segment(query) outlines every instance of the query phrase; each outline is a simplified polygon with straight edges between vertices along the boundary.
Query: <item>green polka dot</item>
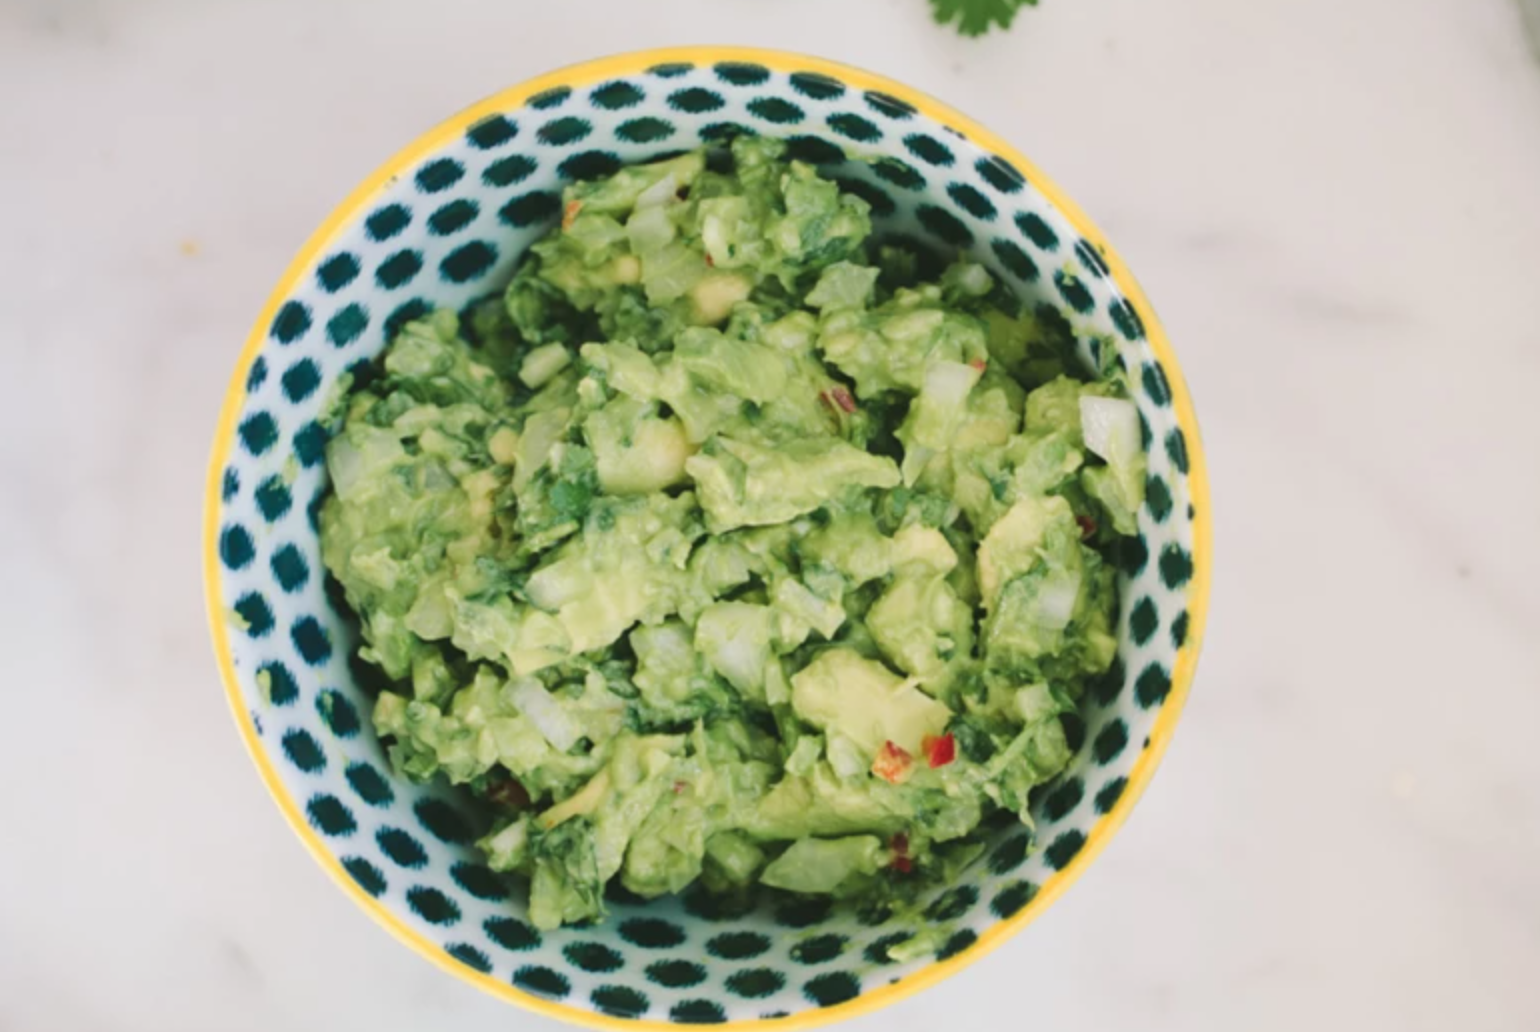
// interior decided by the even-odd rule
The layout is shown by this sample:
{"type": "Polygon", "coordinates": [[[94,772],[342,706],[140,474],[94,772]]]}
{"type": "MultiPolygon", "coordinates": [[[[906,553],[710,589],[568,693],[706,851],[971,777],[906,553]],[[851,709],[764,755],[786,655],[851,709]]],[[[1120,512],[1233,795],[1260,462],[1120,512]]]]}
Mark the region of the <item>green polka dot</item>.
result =
{"type": "Polygon", "coordinates": [[[342,860],[343,867],[358,885],[371,896],[378,897],[387,889],[387,882],[382,872],[367,860],[361,857],[350,857],[342,860]]]}
{"type": "Polygon", "coordinates": [[[484,922],[483,929],[489,938],[498,945],[510,951],[523,952],[538,948],[542,943],[542,936],[535,928],[524,921],[514,917],[491,917],[484,922]]]}
{"type": "Polygon", "coordinates": [[[1072,830],[1059,835],[1044,851],[1044,857],[1049,866],[1056,870],[1061,870],[1070,863],[1080,851],[1085,842],[1085,835],[1077,830],[1072,830]]]}
{"type": "Polygon", "coordinates": [[[343,739],[351,738],[358,734],[361,725],[356,708],[341,693],[334,689],[325,689],[318,694],[316,700],[316,709],[322,721],[335,736],[343,739]]]}
{"type": "Polygon", "coordinates": [[[647,116],[626,121],[615,129],[616,137],[629,142],[642,143],[656,142],[670,137],[675,131],[674,124],[661,118],[647,116]]]}
{"type": "Polygon", "coordinates": [[[566,146],[587,138],[591,133],[593,128],[591,123],[585,119],[572,116],[565,116],[544,124],[536,130],[536,136],[539,141],[550,146],[566,146]]]}
{"type": "Polygon", "coordinates": [[[874,110],[888,118],[896,120],[906,120],[910,118],[916,113],[916,109],[911,105],[889,94],[878,91],[866,91],[863,96],[869,106],[874,110]]]}
{"type": "Polygon", "coordinates": [[[684,113],[697,114],[718,110],[725,106],[725,101],[720,94],[700,87],[677,90],[666,98],[669,106],[684,113]]]}
{"type": "Polygon", "coordinates": [[[287,485],[280,476],[275,475],[266,479],[257,487],[254,496],[258,508],[266,521],[270,523],[275,522],[288,512],[292,505],[292,495],[287,485]]]}
{"type": "Polygon", "coordinates": [[[559,174],[568,179],[577,180],[593,180],[609,176],[620,169],[622,162],[619,156],[608,151],[590,150],[576,154],[562,162],[558,167],[559,174]]]}
{"type": "Polygon", "coordinates": [[[394,800],[394,793],[389,783],[376,768],[366,762],[358,761],[348,765],[345,772],[346,779],[356,794],[368,805],[382,807],[390,805],[394,800]]]}
{"type": "Polygon", "coordinates": [[[285,754],[291,763],[303,772],[312,773],[324,770],[326,766],[326,758],[315,738],[302,729],[292,729],[283,736],[282,745],[285,754]]]}
{"type": "Polygon", "coordinates": [[[544,91],[533,96],[527,102],[529,106],[538,110],[548,110],[562,105],[571,95],[572,91],[570,87],[564,86],[559,86],[544,91]]]}
{"type": "Polygon", "coordinates": [[[475,240],[461,246],[448,254],[441,262],[439,268],[441,276],[447,281],[454,283],[464,283],[480,277],[494,264],[497,258],[497,252],[493,245],[485,241],[475,240]]]}
{"type": "Polygon", "coordinates": [[[1069,306],[1081,314],[1089,313],[1094,307],[1094,298],[1081,279],[1073,273],[1061,269],[1055,271],[1053,279],[1060,295],[1069,306]]]}
{"type": "Polygon", "coordinates": [[[1110,706],[1121,693],[1126,677],[1126,671],[1121,657],[1115,657],[1106,672],[1092,680],[1090,687],[1095,698],[1102,707],[1110,706]]]}
{"type": "Polygon", "coordinates": [[[452,187],[464,177],[465,169],[461,163],[451,158],[440,158],[430,162],[419,169],[415,176],[415,181],[419,190],[426,193],[437,193],[452,187]]]}
{"type": "Polygon", "coordinates": [[[801,964],[810,965],[825,963],[841,956],[849,942],[844,936],[832,933],[815,936],[796,943],[789,952],[791,959],[801,964]]]}
{"type": "Polygon", "coordinates": [[[1014,871],[1024,863],[1030,844],[1030,836],[1025,832],[1020,832],[1008,838],[994,848],[989,857],[989,867],[994,874],[1001,875],[1014,871]]]}
{"type": "Polygon", "coordinates": [[[1056,250],[1059,245],[1058,235],[1040,215],[1031,212],[1017,214],[1015,221],[1018,228],[1028,240],[1041,249],[1051,251],[1056,250]]]}
{"type": "Polygon", "coordinates": [[[409,869],[420,869],[427,864],[427,855],[422,845],[410,834],[400,829],[385,826],[376,833],[376,841],[386,856],[399,866],[409,869]]]}
{"type": "Polygon", "coordinates": [[[738,996],[751,999],[758,999],[770,996],[784,988],[786,977],[774,969],[761,967],[740,970],[728,977],[725,984],[728,990],[738,996]]]}
{"type": "Polygon", "coordinates": [[[555,999],[565,998],[570,992],[570,982],[564,975],[547,967],[539,965],[529,965],[520,968],[513,973],[512,983],[519,988],[540,996],[555,999]]]}
{"type": "Polygon", "coordinates": [[[1158,364],[1148,364],[1143,368],[1141,379],[1145,392],[1155,404],[1163,407],[1169,405],[1171,401],[1171,391],[1163,370],[1158,364]]]}
{"type": "Polygon", "coordinates": [[[648,903],[647,899],[625,887],[619,879],[613,879],[605,885],[604,894],[607,901],[622,906],[640,906],[648,903]]]}
{"type": "Polygon", "coordinates": [[[249,532],[242,526],[236,524],[227,526],[222,530],[219,540],[219,553],[224,567],[233,570],[240,570],[250,564],[255,554],[255,547],[249,532]]]}
{"type": "Polygon", "coordinates": [[[817,73],[800,72],[791,74],[789,81],[793,89],[804,96],[817,100],[832,100],[845,94],[845,86],[837,80],[817,73]]]}
{"type": "Polygon", "coordinates": [[[450,844],[469,844],[476,836],[459,812],[442,800],[430,798],[418,801],[412,809],[424,828],[441,841],[450,844]]]}
{"type": "Polygon", "coordinates": [[[1098,764],[1105,765],[1116,759],[1126,747],[1128,742],[1128,731],[1127,726],[1122,719],[1114,719],[1099,732],[1093,742],[1093,756],[1098,764]]]}
{"type": "Polygon", "coordinates": [[[324,451],[328,436],[319,423],[311,420],[294,433],[293,442],[294,454],[303,468],[312,468],[324,460],[324,451]]]}
{"type": "Polygon", "coordinates": [[[847,155],[842,148],[822,138],[804,135],[787,138],[787,155],[790,159],[802,161],[814,165],[834,165],[842,163],[847,160],[847,155]]]}
{"type": "Polygon", "coordinates": [[[1121,796],[1126,785],[1126,778],[1120,776],[1109,782],[1099,790],[1095,798],[1095,809],[1098,814],[1105,814],[1111,811],[1121,796]]]}
{"type": "Polygon", "coordinates": [[[394,339],[404,326],[426,316],[431,310],[430,304],[422,298],[414,297],[397,307],[386,319],[384,325],[384,334],[387,339],[394,339]]]}
{"type": "Polygon", "coordinates": [[[1139,422],[1141,446],[1141,450],[1148,452],[1153,441],[1153,436],[1151,428],[1147,419],[1142,411],[1139,414],[1139,422]]]}
{"type": "Polygon", "coordinates": [[[753,136],[757,135],[753,129],[738,123],[730,122],[716,122],[701,127],[698,132],[701,139],[706,142],[721,144],[741,136],[753,136]]]}
{"type": "Polygon", "coordinates": [[[723,81],[736,86],[750,86],[762,84],[769,79],[770,71],[762,65],[740,62],[722,62],[714,65],[713,70],[716,76],[723,81]]]}
{"type": "Polygon", "coordinates": [[[862,198],[870,205],[873,214],[880,217],[892,215],[896,210],[896,205],[889,195],[879,187],[864,180],[851,177],[832,177],[843,191],[862,198]]]}
{"type": "Polygon", "coordinates": [[[486,185],[498,187],[507,187],[523,181],[535,172],[539,164],[528,156],[515,154],[502,158],[492,163],[482,173],[482,180],[486,185]]]}
{"type": "Polygon", "coordinates": [[[1186,474],[1189,470],[1189,460],[1184,431],[1179,428],[1175,428],[1168,433],[1165,440],[1165,446],[1167,454],[1172,463],[1179,472],[1186,474]]]}
{"type": "Polygon", "coordinates": [[[270,567],[275,578],[286,593],[292,593],[305,585],[309,578],[309,567],[296,546],[292,544],[287,544],[278,549],[270,559],[270,567]]]}
{"type": "Polygon", "coordinates": [[[402,250],[394,253],[385,259],[375,270],[374,277],[377,284],[382,288],[388,290],[395,290],[411,282],[422,268],[423,262],[421,253],[413,250],[402,250]]]}
{"type": "Polygon", "coordinates": [[[450,870],[451,876],[459,887],[471,895],[481,900],[496,901],[506,899],[509,894],[508,888],[501,876],[482,864],[461,861],[454,864],[450,870]]]}
{"type": "Polygon", "coordinates": [[[284,373],[280,381],[285,395],[291,403],[299,403],[308,398],[319,386],[321,378],[319,369],[313,361],[307,358],[293,363],[284,373]]]}
{"type": "Polygon", "coordinates": [[[1026,906],[1036,894],[1037,886],[1030,882],[1022,880],[1013,882],[997,892],[991,901],[990,909],[997,917],[1003,920],[1012,917],[1026,906]]]}
{"type": "Polygon", "coordinates": [[[779,125],[792,124],[802,121],[806,115],[802,109],[793,103],[777,97],[763,97],[750,101],[747,106],[750,113],[757,117],[779,125]]]}
{"type": "Polygon", "coordinates": [[[975,164],[975,170],[993,189],[1005,194],[1014,194],[1020,192],[1025,184],[1025,177],[1009,162],[997,156],[979,159],[975,164]]]}
{"type": "Polygon", "coordinates": [[[979,899],[977,889],[970,885],[960,885],[947,890],[937,897],[926,909],[925,915],[928,920],[934,922],[945,922],[954,921],[965,915],[979,899]]]}
{"type": "Polygon", "coordinates": [[[340,309],[328,319],[326,326],[326,335],[334,346],[343,347],[356,341],[368,326],[369,318],[367,309],[361,304],[353,302],[340,309]]]}
{"type": "Polygon", "coordinates": [[[1101,253],[1090,241],[1082,239],[1075,246],[1076,255],[1089,272],[1097,279],[1104,279],[1109,273],[1109,269],[1101,253]]]}
{"type": "Polygon", "coordinates": [[[863,955],[868,962],[878,965],[885,965],[895,963],[894,959],[888,953],[889,949],[909,940],[913,935],[906,931],[887,934],[873,941],[863,950],[863,955]]]}
{"type": "Polygon", "coordinates": [[[864,117],[846,112],[830,114],[826,120],[829,127],[839,135],[858,142],[869,143],[882,139],[882,131],[877,125],[864,117]]]}
{"type": "Polygon", "coordinates": [[[646,977],[655,984],[669,988],[683,988],[700,984],[708,977],[705,968],[699,964],[682,960],[668,960],[654,963],[647,967],[645,971],[646,977]]]}
{"type": "Polygon", "coordinates": [[[726,1014],[722,1007],[714,1001],[706,999],[689,999],[675,1004],[670,1010],[670,1017],[673,1022],[684,1024],[707,1024],[722,1023],[726,1021],[726,1014]]]}
{"type": "Polygon", "coordinates": [[[828,899],[807,898],[794,900],[778,908],[775,912],[775,920],[784,927],[805,928],[819,924],[828,918],[832,905],[828,899]]]}
{"type": "Polygon", "coordinates": [[[1187,611],[1183,610],[1173,620],[1170,631],[1173,647],[1179,649],[1185,644],[1189,626],[1189,619],[1187,611]]]}
{"type": "Polygon", "coordinates": [[[281,707],[291,705],[298,696],[298,686],[293,676],[284,664],[276,662],[270,662],[259,667],[257,672],[260,681],[266,682],[267,686],[266,694],[267,700],[271,705],[281,707]]]}
{"type": "Polygon", "coordinates": [[[1121,335],[1127,340],[1131,342],[1139,340],[1144,334],[1143,324],[1137,312],[1128,301],[1119,299],[1112,304],[1109,308],[1110,317],[1121,335]]]}
{"type": "Polygon", "coordinates": [[[489,973],[492,968],[491,961],[484,952],[468,944],[458,943],[446,946],[446,952],[460,962],[482,973],[489,973]]]}
{"type": "Polygon", "coordinates": [[[575,942],[563,947],[563,954],[570,963],[586,972],[605,973],[616,971],[624,965],[624,959],[620,953],[600,943],[594,942],[575,942]]]}
{"type": "Polygon", "coordinates": [[[601,1013],[616,1017],[634,1019],[644,1014],[650,1008],[650,1002],[647,996],[635,989],[622,986],[601,986],[592,991],[589,999],[601,1013]]]}
{"type": "Polygon", "coordinates": [[[915,132],[904,138],[905,147],[912,154],[928,164],[935,166],[951,166],[956,160],[949,147],[933,137],[915,132]]]}
{"type": "Polygon", "coordinates": [[[958,955],[973,945],[977,940],[977,935],[973,930],[964,928],[954,932],[936,953],[936,961],[946,961],[958,955]]]}
{"type": "Polygon", "coordinates": [[[1031,257],[1020,247],[1011,241],[998,238],[991,241],[991,249],[1006,270],[1018,279],[1029,282],[1036,281],[1040,276],[1040,270],[1031,257]]]}
{"type": "Polygon", "coordinates": [[[370,239],[376,242],[381,242],[397,235],[410,224],[412,215],[410,209],[398,203],[388,205],[373,212],[365,219],[365,230],[370,239]]]}
{"type": "Polygon", "coordinates": [[[1136,576],[1142,571],[1148,560],[1148,547],[1143,535],[1121,539],[1118,546],[1118,558],[1121,568],[1130,576],[1136,576]]]}
{"type": "Polygon", "coordinates": [[[1183,586],[1190,580],[1193,570],[1192,561],[1186,550],[1176,543],[1167,543],[1162,549],[1159,561],[1159,569],[1162,581],[1169,589],[1175,590],[1183,586]]]}
{"type": "Polygon", "coordinates": [[[595,106],[608,110],[617,110],[635,106],[645,99],[645,94],[640,88],[629,82],[617,80],[603,84],[592,90],[589,99],[595,106]]]}
{"type": "Polygon", "coordinates": [[[467,140],[474,148],[482,150],[493,149],[514,139],[518,131],[517,124],[500,114],[494,114],[481,119],[470,127],[466,134],[467,140]]]}
{"type": "Polygon", "coordinates": [[[1145,492],[1146,505],[1157,522],[1164,522],[1173,510],[1173,500],[1165,479],[1155,475],[1147,476],[1145,492]]]}
{"type": "Polygon", "coordinates": [[[922,205],[916,211],[916,216],[925,228],[950,245],[965,248],[973,242],[973,233],[962,221],[945,209],[932,205],[922,205]]]}
{"type": "Polygon", "coordinates": [[[322,793],[314,796],[307,802],[306,811],[309,823],[323,834],[332,837],[345,837],[354,833],[358,827],[350,810],[334,796],[322,793]]]}
{"type": "Polygon", "coordinates": [[[916,191],[923,189],[926,184],[925,177],[912,166],[898,158],[884,157],[871,164],[872,172],[881,179],[890,184],[907,190],[916,191]]]}
{"type": "Polygon", "coordinates": [[[670,948],[679,945],[685,941],[685,932],[680,926],[670,921],[658,918],[633,918],[622,922],[618,929],[621,936],[633,945],[650,949],[670,948]]]}
{"type": "Polygon", "coordinates": [[[747,931],[723,933],[712,938],[706,943],[707,952],[713,956],[728,960],[739,960],[752,958],[761,955],[771,947],[770,939],[761,934],[747,931]]]}
{"type": "Polygon", "coordinates": [[[467,198],[460,198],[449,202],[434,211],[427,220],[427,228],[431,234],[441,236],[451,235],[468,225],[479,214],[479,206],[475,201],[467,198]]]}
{"type": "Polygon", "coordinates": [[[1135,698],[1142,708],[1149,709],[1162,703],[1170,692],[1171,680],[1169,672],[1158,662],[1151,662],[1140,674],[1135,682],[1135,698]]]}
{"type": "Polygon", "coordinates": [[[1085,783],[1077,777],[1069,777],[1051,792],[1043,801],[1043,813],[1051,821],[1061,820],[1076,808],[1085,796],[1085,783]]]}
{"type": "Polygon", "coordinates": [[[499,214],[503,221],[516,228],[526,228],[555,217],[560,210],[561,204],[560,198],[557,194],[547,191],[535,191],[515,197],[500,209],[499,214]]]}
{"type": "Polygon", "coordinates": [[[831,972],[814,978],[803,985],[804,996],[819,1007],[831,1007],[855,998],[861,994],[860,981],[850,972],[831,972]]]}
{"type": "Polygon", "coordinates": [[[328,634],[314,616],[304,616],[293,623],[290,630],[291,640],[303,659],[312,666],[320,665],[330,658],[332,649],[328,634]]]}
{"type": "Polygon", "coordinates": [[[254,638],[263,638],[273,629],[274,619],[272,612],[265,599],[257,592],[248,592],[239,598],[233,606],[236,613],[245,623],[247,636],[254,638]]]}
{"type": "Polygon", "coordinates": [[[1150,640],[1158,628],[1159,622],[1158,611],[1152,599],[1147,596],[1141,598],[1134,606],[1130,614],[1130,631],[1135,643],[1142,646],[1150,640]]]}
{"type": "Polygon", "coordinates": [[[246,418],[238,427],[238,433],[245,449],[254,456],[261,456],[276,442],[278,435],[277,424],[270,414],[264,411],[259,411],[246,418]]]}
{"type": "Polygon", "coordinates": [[[675,78],[686,74],[694,68],[693,64],[681,62],[658,64],[647,69],[648,73],[664,79],[675,78]]]}
{"type": "Polygon", "coordinates": [[[997,211],[994,204],[978,190],[970,185],[962,183],[951,183],[946,190],[953,201],[970,214],[982,220],[991,221],[996,217],[997,211]]]}
{"type": "Polygon", "coordinates": [[[265,382],[268,370],[265,360],[261,355],[255,357],[248,372],[245,388],[248,393],[255,391],[265,382]]]}
{"type": "Polygon", "coordinates": [[[311,313],[308,307],[297,301],[290,300],[284,303],[280,308],[271,325],[270,336],[281,344],[287,345],[292,343],[304,334],[311,326],[311,313]]]}
{"type": "Polygon", "coordinates": [[[233,468],[228,468],[224,471],[221,488],[221,499],[228,504],[238,493],[240,489],[240,480],[238,472],[233,468]]]}
{"type": "Polygon", "coordinates": [[[361,270],[358,258],[353,254],[344,252],[330,257],[317,268],[317,280],[322,289],[328,293],[334,293],[344,288],[356,278],[361,270]]]}

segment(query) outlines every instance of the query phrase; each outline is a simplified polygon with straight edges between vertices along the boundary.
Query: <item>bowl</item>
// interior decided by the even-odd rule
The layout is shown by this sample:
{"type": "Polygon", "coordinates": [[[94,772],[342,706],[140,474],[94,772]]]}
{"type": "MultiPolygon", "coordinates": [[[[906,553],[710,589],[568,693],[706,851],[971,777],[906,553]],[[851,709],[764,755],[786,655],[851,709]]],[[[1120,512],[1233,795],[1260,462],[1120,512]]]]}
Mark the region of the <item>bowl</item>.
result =
{"type": "Polygon", "coordinates": [[[261,776],[296,834],[347,895],[404,943],[467,982],[542,1014],[597,1028],[657,1028],[687,1022],[800,1028],[870,1011],[934,983],[1000,945],[1044,911],[1087,867],[1127,817],[1168,744],[1195,670],[1211,574],[1207,486],[1193,407],[1170,348],[1139,287],[1090,221],[1014,147],[971,120],[900,83],[824,60],[774,51],[702,47],[611,56],[542,76],[477,103],[419,137],[365,180],[318,228],[277,284],[242,351],[215,432],[205,517],[206,590],[215,654],[235,720],[261,776]],[[775,135],[872,204],[876,225],[982,261],[1028,302],[1066,317],[1088,362],[1112,347],[1130,372],[1150,469],[1138,537],[1123,549],[1119,660],[1086,699],[1083,737],[1071,768],[1038,799],[1036,839],[1019,827],[1002,831],[961,883],[939,888],[924,908],[937,948],[899,964],[885,950],[907,934],[890,920],[807,903],[732,913],[706,895],[614,904],[604,924],[541,933],[525,920],[523,902],[482,864],[472,845],[479,815],[451,789],[413,784],[394,774],[368,720],[377,681],[354,657],[355,633],[319,558],[316,512],[326,492],[326,416],[352,368],[378,354],[396,327],[435,306],[464,307],[499,289],[529,243],[559,218],[563,183],[743,132],[775,135]]]}

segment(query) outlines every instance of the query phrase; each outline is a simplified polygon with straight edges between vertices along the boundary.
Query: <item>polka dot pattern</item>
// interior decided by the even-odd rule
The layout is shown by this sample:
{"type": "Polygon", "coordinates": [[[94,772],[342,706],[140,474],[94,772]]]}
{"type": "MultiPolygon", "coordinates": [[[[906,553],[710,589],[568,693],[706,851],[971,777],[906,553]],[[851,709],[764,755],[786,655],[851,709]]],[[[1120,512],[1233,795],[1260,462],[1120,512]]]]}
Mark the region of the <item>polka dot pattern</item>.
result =
{"type": "Polygon", "coordinates": [[[443,146],[408,165],[333,235],[259,326],[264,346],[247,371],[219,486],[214,558],[243,705],[294,807],[358,889],[455,962],[524,993],[614,1017],[707,1024],[835,1007],[945,957],[968,954],[991,926],[1027,912],[1045,884],[1078,864],[1096,827],[1123,799],[1128,777],[1171,693],[1178,651],[1192,647],[1188,595],[1195,576],[1190,441],[1174,414],[1174,374],[1154,358],[1139,311],[1123,296],[1101,249],[1049,203],[1023,169],[888,92],[858,88],[822,71],[774,69],[750,62],[673,63],[556,88],[468,123],[443,146]],[[818,900],[772,899],[757,904],[697,892],[649,903],[615,890],[604,923],[541,933],[525,920],[524,890],[488,868],[472,845],[487,819],[453,792],[398,777],[369,724],[370,703],[382,688],[379,671],[357,661],[355,633],[320,559],[315,522],[327,489],[325,447],[335,425],[329,404],[339,377],[364,375],[391,333],[436,305],[459,309],[498,290],[528,246],[560,216],[563,185],[608,174],[621,165],[743,133],[784,136],[794,154],[870,204],[879,231],[982,262],[1052,330],[1074,339],[1087,366],[1127,368],[1150,459],[1139,535],[1118,550],[1124,597],[1118,661],[1089,691],[1076,763],[1035,802],[1036,833],[1018,826],[1001,829],[963,881],[919,902],[924,919],[943,930],[933,955],[898,961],[888,951],[912,937],[913,927],[882,906],[853,911],[818,900]]]}

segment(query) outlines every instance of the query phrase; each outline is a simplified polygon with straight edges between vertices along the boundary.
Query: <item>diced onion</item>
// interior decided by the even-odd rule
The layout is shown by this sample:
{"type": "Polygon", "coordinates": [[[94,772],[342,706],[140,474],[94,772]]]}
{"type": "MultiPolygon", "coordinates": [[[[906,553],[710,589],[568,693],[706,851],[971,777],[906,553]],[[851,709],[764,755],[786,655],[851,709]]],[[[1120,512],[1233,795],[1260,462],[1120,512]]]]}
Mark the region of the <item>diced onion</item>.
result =
{"type": "Polygon", "coordinates": [[[679,185],[676,177],[673,172],[669,172],[651,186],[644,190],[638,195],[635,207],[638,211],[648,208],[659,206],[674,198],[677,193],[679,185]]]}
{"type": "Polygon", "coordinates": [[[566,712],[559,701],[547,691],[540,682],[531,678],[526,678],[511,684],[511,701],[551,745],[560,752],[566,753],[582,736],[581,728],[566,712]]]}
{"type": "Polygon", "coordinates": [[[1139,452],[1139,427],[1137,410],[1132,402],[1123,399],[1083,396],[1079,399],[1083,435],[1087,449],[1110,463],[1128,460],[1139,452]]]}
{"type": "Polygon", "coordinates": [[[1049,578],[1042,586],[1033,600],[1032,615],[1033,622],[1047,629],[1057,631],[1067,626],[1073,614],[1080,588],[1080,576],[1058,576],[1049,578]]]}

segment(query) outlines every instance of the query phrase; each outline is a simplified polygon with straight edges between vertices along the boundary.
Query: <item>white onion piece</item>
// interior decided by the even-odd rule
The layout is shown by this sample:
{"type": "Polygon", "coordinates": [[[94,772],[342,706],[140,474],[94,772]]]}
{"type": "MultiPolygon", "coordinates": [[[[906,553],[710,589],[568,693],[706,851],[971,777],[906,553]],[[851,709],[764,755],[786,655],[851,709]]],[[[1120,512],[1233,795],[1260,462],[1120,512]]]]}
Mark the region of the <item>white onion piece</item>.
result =
{"type": "Polygon", "coordinates": [[[558,751],[565,753],[582,737],[582,729],[566,712],[559,701],[547,691],[540,682],[531,678],[525,678],[511,684],[511,700],[523,715],[527,717],[546,740],[558,751]]]}
{"type": "Polygon", "coordinates": [[[1132,402],[1122,399],[1086,396],[1080,398],[1080,411],[1083,435],[1087,449],[1110,463],[1125,461],[1140,452],[1138,411],[1132,402]]]}
{"type": "Polygon", "coordinates": [[[673,172],[669,172],[658,181],[643,191],[638,195],[635,207],[638,210],[659,206],[674,198],[677,193],[679,185],[676,177],[673,172]]]}

